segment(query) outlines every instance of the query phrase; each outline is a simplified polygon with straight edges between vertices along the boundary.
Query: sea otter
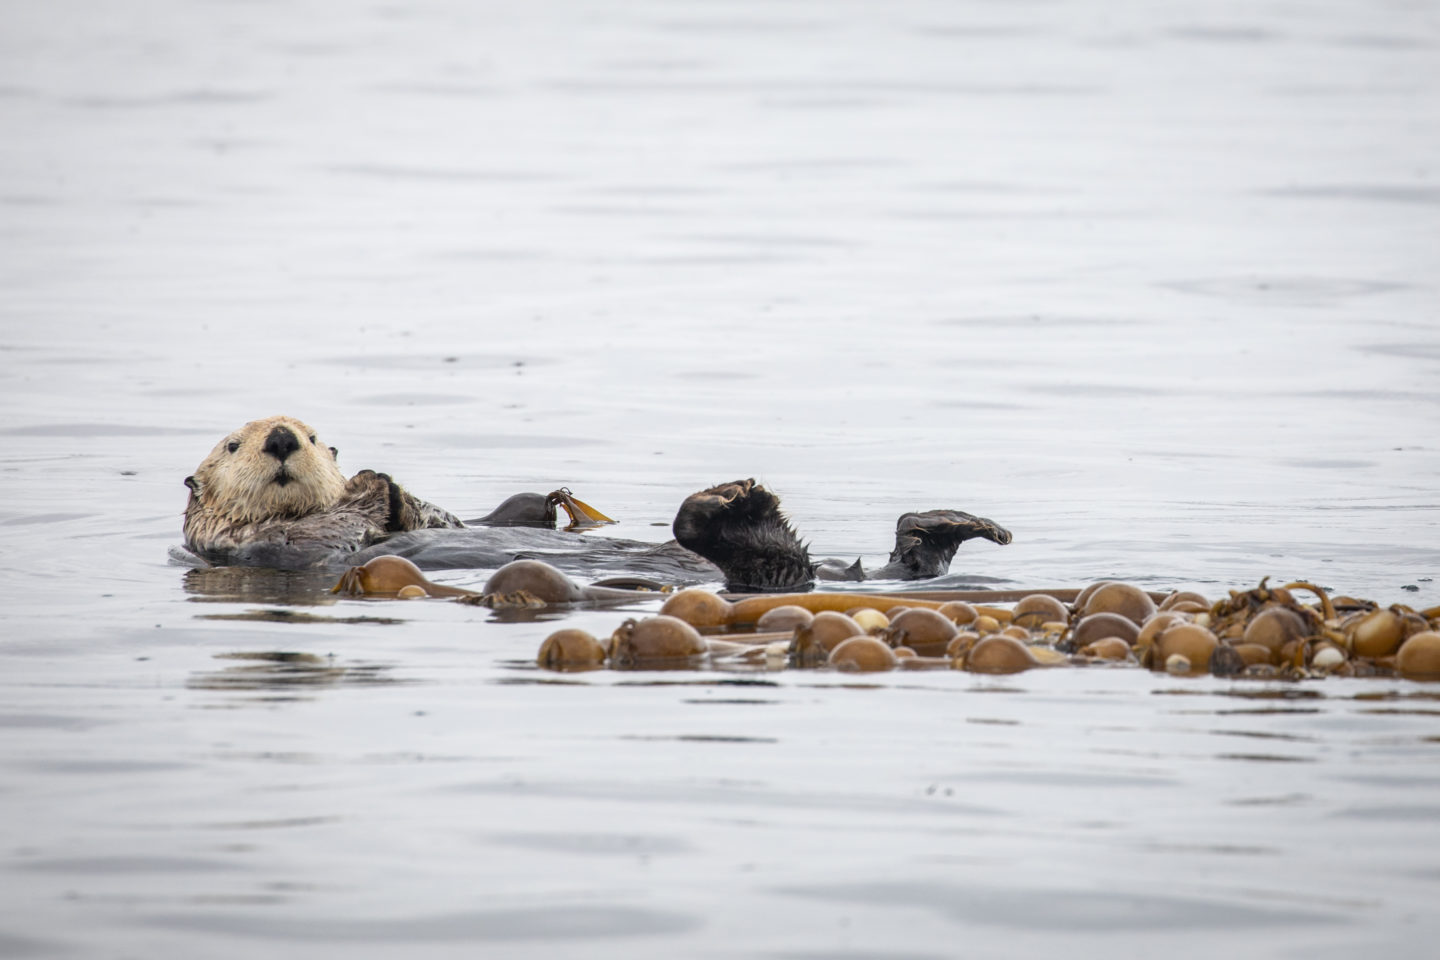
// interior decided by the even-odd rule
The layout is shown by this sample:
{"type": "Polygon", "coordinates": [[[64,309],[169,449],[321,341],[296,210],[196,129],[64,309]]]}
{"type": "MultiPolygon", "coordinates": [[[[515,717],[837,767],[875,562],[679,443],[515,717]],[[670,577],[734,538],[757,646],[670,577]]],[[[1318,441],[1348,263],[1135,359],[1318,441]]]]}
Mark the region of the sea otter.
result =
{"type": "Polygon", "coordinates": [[[780,510],[778,498],[753,480],[736,481],[697,492],[683,502],[672,525],[676,540],[662,545],[611,538],[583,538],[553,530],[559,505],[578,521],[608,520],[562,489],[550,494],[516,494],[487,516],[468,522],[405,491],[387,475],[364,469],[347,480],[337,466],[335,448],[322,445],[313,429],[299,420],[281,416],[250,422],[220,441],[185,483],[191,489],[184,520],[185,547],[211,564],[297,568],[360,563],[379,555],[401,555],[426,568],[497,567],[517,558],[536,558],[575,571],[646,573],[668,581],[697,582],[723,578],[734,591],[804,590],[814,579],[919,579],[943,575],[960,543],[978,536],[1004,545],[1012,535],[991,521],[952,509],[902,514],[888,564],[868,574],[858,564],[813,559],[780,510]]]}
{"type": "Polygon", "coordinates": [[[249,422],[220,441],[185,483],[191,489],[183,526],[186,547],[214,565],[234,564],[296,568],[323,562],[339,554],[351,553],[394,532],[431,527],[459,528],[463,523],[450,513],[408,494],[387,475],[364,469],[347,480],[338,467],[336,449],[320,443],[314,430],[303,422],[283,415],[249,422]]]}

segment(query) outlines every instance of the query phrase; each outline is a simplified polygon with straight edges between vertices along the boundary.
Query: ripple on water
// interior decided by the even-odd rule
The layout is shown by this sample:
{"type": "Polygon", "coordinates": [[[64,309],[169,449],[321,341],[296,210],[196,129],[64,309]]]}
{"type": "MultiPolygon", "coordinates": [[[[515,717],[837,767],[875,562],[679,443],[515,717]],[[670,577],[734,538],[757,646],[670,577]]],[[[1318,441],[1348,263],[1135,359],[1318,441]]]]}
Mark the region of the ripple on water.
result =
{"type": "Polygon", "coordinates": [[[363,404],[387,406],[420,406],[462,404],[475,402],[476,397],[472,395],[416,392],[404,392],[366,395],[356,397],[355,402],[363,404]]]}
{"type": "Polygon", "coordinates": [[[457,792],[496,795],[629,801],[648,804],[694,805],[708,809],[720,808],[732,810],[750,807],[812,811],[842,811],[890,814],[898,818],[917,814],[945,816],[1001,816],[1005,812],[998,809],[955,801],[923,800],[908,796],[874,795],[854,793],[798,791],[741,786],[730,783],[637,783],[570,780],[564,781],[491,781],[456,784],[452,789],[457,792]]]}
{"type": "Polygon", "coordinates": [[[1166,35],[1175,39],[1191,42],[1232,45],[1237,44],[1247,45],[1271,42],[1282,39],[1281,35],[1263,28],[1236,26],[1182,26],[1166,31],[1166,35]]]}
{"type": "MultiPolygon", "coordinates": [[[[1339,401],[1366,401],[1377,400],[1410,404],[1415,403],[1440,403],[1440,391],[1429,393],[1411,390],[1362,390],[1340,389],[1320,389],[1294,393],[1297,397],[1339,401]]],[[[1358,349],[1367,352],[1379,352],[1371,345],[1362,345],[1358,349]]],[[[1425,449],[1420,446],[1412,449],[1425,449]]]]}
{"type": "Polygon", "coordinates": [[[778,892],[789,896],[889,907],[924,907],[956,923],[1005,927],[1022,931],[1112,932],[1119,930],[1210,930],[1342,923],[1333,913],[1281,908],[1263,909],[1253,905],[1215,899],[1118,891],[1095,892],[1058,889],[1008,889],[944,884],[887,883],[818,885],[781,888],[778,892]]]}
{"type": "Polygon", "coordinates": [[[446,168],[415,165],[411,166],[392,164],[362,164],[352,163],[327,165],[322,169],[331,173],[390,181],[519,183],[530,182],[552,182],[562,178],[555,175],[531,170],[509,170],[474,168],[446,168]]]}
{"type": "Polygon", "coordinates": [[[70,955],[71,949],[60,941],[42,940],[21,937],[0,933],[0,955],[11,960],[25,960],[32,957],[48,957],[60,955],[70,955]]]}
{"type": "Polygon", "coordinates": [[[0,729],[12,729],[84,731],[108,722],[89,717],[40,714],[0,714],[0,729]]]}
{"type": "Polygon", "coordinates": [[[685,933],[700,928],[702,921],[694,915],[588,901],[584,903],[553,903],[543,908],[475,911],[378,919],[373,917],[328,917],[307,912],[304,916],[286,917],[272,913],[156,914],[140,921],[154,927],[254,939],[299,942],[382,942],[410,943],[463,940],[493,941],[548,940],[582,940],[591,938],[648,936],[685,933]]]}
{"type": "Polygon", "coordinates": [[[1214,755],[1216,759],[1264,763],[1311,763],[1318,762],[1318,758],[1292,755],[1263,753],[1234,753],[1219,753],[1214,755]]]}
{"type": "Polygon", "coordinates": [[[20,516],[0,520],[0,526],[11,526],[54,525],[92,519],[102,515],[94,513],[45,513],[20,516]]]}
{"type": "Polygon", "coordinates": [[[106,776],[119,774],[128,775],[152,773],[165,773],[193,769],[198,764],[186,762],[76,758],[72,759],[48,759],[27,761],[14,765],[38,772],[67,774],[88,777],[97,775],[106,776]]]}
{"type": "Polygon", "coordinates": [[[975,327],[985,329],[1011,329],[1023,331],[1033,329],[1079,329],[1133,327],[1144,326],[1148,321],[1127,317],[1056,314],[1013,314],[1009,315],[985,315],[942,318],[933,322],[937,325],[946,326],[975,327]]]}
{"type": "Polygon", "coordinates": [[[1367,823],[1382,824],[1398,822],[1425,823],[1440,823],[1440,805],[1428,804],[1411,804],[1409,805],[1386,805],[1359,807],[1349,807],[1333,812],[1330,816],[1341,819],[1359,820],[1367,823]]]}
{"type": "Polygon", "coordinates": [[[1402,184],[1338,184],[1280,188],[1263,191],[1264,195],[1304,199],[1330,199],[1426,206],[1440,204],[1440,188],[1402,184]]]}
{"type": "MultiPolygon", "coordinates": [[[[1429,342],[1423,343],[1394,343],[1360,344],[1355,347],[1360,352],[1383,356],[1390,356],[1411,359],[1440,360],[1440,344],[1429,342]]],[[[1428,395],[1428,399],[1436,399],[1433,393],[1428,395]]]]}
{"type": "Polygon", "coordinates": [[[1178,292],[1264,306],[1311,306],[1329,304],[1353,298],[1391,292],[1408,288],[1410,284],[1323,276],[1269,276],[1248,275],[1241,276],[1187,279],[1164,282],[1158,285],[1178,292]]]}
{"type": "Polygon", "coordinates": [[[543,261],[549,259],[548,255],[536,249],[514,247],[449,247],[433,250],[429,255],[432,260],[442,262],[451,261],[477,263],[514,263],[543,261]]]}
{"type": "Polygon", "coordinates": [[[489,838],[491,843],[536,851],[597,856],[641,856],[686,854],[695,852],[697,848],[690,842],[679,837],[641,834],[557,832],[553,833],[517,832],[493,833],[489,838]]]}
{"type": "Polygon", "coordinates": [[[392,82],[371,84],[369,89],[378,93],[402,96],[413,96],[448,99],[488,99],[503,95],[503,90],[497,86],[477,84],[426,82],[392,82]]]}
{"type": "Polygon", "coordinates": [[[1050,394],[1069,397],[1078,396],[1101,398],[1119,398],[1157,396],[1175,396],[1181,394],[1191,394],[1205,392],[1198,390],[1184,391],[1170,387],[1162,388],[1131,384],[1066,382],[1062,383],[1038,383],[1027,385],[1025,389],[1035,393],[1050,394]]]}
{"type": "Polygon", "coordinates": [[[541,356],[506,354],[441,353],[407,354],[385,352],[373,354],[346,355],[321,358],[316,362],[348,368],[423,371],[469,369],[521,368],[555,363],[551,358],[541,356]]]}
{"type": "Polygon", "coordinates": [[[91,95],[60,98],[59,102],[70,107],[98,111],[200,106],[208,108],[230,106],[242,106],[263,103],[273,98],[271,93],[258,91],[211,89],[204,88],[163,94],[143,96],[91,95]]]}
{"type": "Polygon", "coordinates": [[[1051,787],[1063,790],[1086,788],[1113,790],[1135,788],[1174,787],[1180,785],[1180,781],[1173,777],[1157,775],[1136,775],[1117,772],[1111,773],[1095,773],[1080,771],[1050,770],[1002,771],[960,777],[957,782],[971,782],[1006,783],[1028,786],[1051,787]]]}
{"type": "Polygon", "coordinates": [[[1378,462],[1369,460],[1346,459],[1306,458],[1288,458],[1281,461],[1287,465],[1304,469],[1324,469],[1339,470],[1358,469],[1376,466],[1378,462]]]}
{"type": "Polygon", "coordinates": [[[126,437],[140,437],[186,435],[213,435],[214,431],[208,428],[191,428],[151,425],[92,423],[74,423],[38,424],[14,427],[0,428],[0,435],[60,438],[126,437]]]}
{"type": "Polygon", "coordinates": [[[429,442],[448,448],[489,449],[560,449],[578,446],[595,446],[606,445],[609,441],[602,437],[587,437],[544,434],[478,434],[438,433],[426,435],[429,442]]]}
{"type": "Polygon", "coordinates": [[[881,952],[861,950],[827,950],[823,951],[781,951],[762,955],[773,960],[946,960],[954,954],[943,954],[885,951],[881,952]]]}
{"type": "Polygon", "coordinates": [[[156,874],[161,875],[224,872],[242,869],[234,862],[188,857],[158,856],[136,856],[105,856],[62,858],[12,861],[11,868],[33,872],[96,875],[156,874]]]}

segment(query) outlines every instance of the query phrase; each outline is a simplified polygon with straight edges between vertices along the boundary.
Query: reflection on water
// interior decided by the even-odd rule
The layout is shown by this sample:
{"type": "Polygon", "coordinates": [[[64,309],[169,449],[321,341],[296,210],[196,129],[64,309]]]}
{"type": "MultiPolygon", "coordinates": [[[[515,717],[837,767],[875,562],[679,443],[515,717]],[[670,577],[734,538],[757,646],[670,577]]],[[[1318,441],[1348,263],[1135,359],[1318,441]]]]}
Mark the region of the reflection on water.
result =
{"type": "Polygon", "coordinates": [[[220,654],[216,658],[245,662],[218,670],[197,672],[186,681],[189,689],[219,691],[258,691],[287,692],[296,688],[350,686],[369,686],[407,682],[391,675],[390,665],[359,663],[339,663],[335,657],[293,652],[264,651],[220,654]]]}
{"type": "Polygon", "coordinates": [[[1115,929],[1180,931],[1233,930],[1269,926],[1325,925],[1343,922],[1325,911],[1251,906],[1233,900],[1157,895],[1136,891],[1084,892],[1061,889],[1001,889],[985,886],[893,884],[847,884],[781,889],[784,895],[872,905],[903,905],[936,911],[955,924],[1008,927],[1020,931],[1048,930],[1103,934],[1115,929]]]}
{"type": "Polygon", "coordinates": [[[304,612],[285,609],[269,609],[265,610],[253,610],[241,613],[199,615],[195,618],[201,620],[311,624],[396,624],[406,622],[397,618],[357,616],[345,617],[333,617],[310,614],[304,612]]]}
{"type": "Polygon", "coordinates": [[[1320,198],[1347,200],[1388,202],[1410,204],[1440,204],[1440,188],[1391,184],[1350,184],[1284,188],[1267,191],[1271,195],[1303,199],[1320,198]]]}
{"type": "Polygon", "coordinates": [[[333,605],[337,599],[330,592],[338,579],[338,572],[331,570],[279,570],[249,567],[197,567],[185,571],[183,575],[184,589],[193,601],[224,603],[256,603],[298,605],[333,605]]]}
{"type": "Polygon", "coordinates": [[[292,919],[271,914],[213,913],[156,914],[143,918],[144,925],[179,931],[252,940],[298,943],[423,944],[460,941],[500,942],[527,941],[568,941],[672,935],[698,930],[703,924],[699,916],[631,907],[618,903],[585,903],[581,902],[458,913],[434,913],[389,919],[314,915],[292,919]]]}

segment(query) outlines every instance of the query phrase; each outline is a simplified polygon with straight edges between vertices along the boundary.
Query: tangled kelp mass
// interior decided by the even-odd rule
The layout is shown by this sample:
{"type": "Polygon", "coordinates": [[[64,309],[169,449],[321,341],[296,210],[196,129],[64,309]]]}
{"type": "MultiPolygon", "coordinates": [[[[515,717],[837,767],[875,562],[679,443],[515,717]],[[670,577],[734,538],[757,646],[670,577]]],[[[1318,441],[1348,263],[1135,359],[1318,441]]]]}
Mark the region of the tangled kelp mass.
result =
{"type": "Polygon", "coordinates": [[[848,592],[752,597],[735,602],[695,587],[671,595],[656,617],[626,620],[607,642],[571,628],[546,639],[537,662],[552,669],[630,668],[693,665],[701,655],[723,663],[769,669],[825,667],[857,673],[898,669],[957,669],[1002,675],[1039,667],[1126,663],[1175,675],[1291,680],[1325,677],[1401,676],[1419,680],[1440,680],[1440,608],[1420,610],[1342,596],[1332,597],[1306,581],[1271,587],[1267,581],[1213,602],[1190,590],[1155,596],[1129,584],[1105,580],[1078,591],[1036,591],[1006,606],[978,601],[976,593],[945,601],[935,594],[864,595],[848,592]]]}
{"type": "MultiPolygon", "coordinates": [[[[1423,610],[1330,594],[1303,580],[1272,588],[1265,579],[1254,590],[1234,591],[1214,602],[1192,590],[1153,595],[1131,584],[1103,580],[1080,590],[992,592],[813,593],[746,596],[733,601],[705,589],[691,588],[669,594],[658,616],[624,621],[606,641],[572,628],[548,636],[536,658],[541,666],[557,669],[636,668],[694,665],[703,660],[776,669],[824,667],[853,671],[951,668],[1002,675],[1042,666],[1130,663],[1169,674],[1292,680],[1328,676],[1440,679],[1440,607],[1423,610]]],[[[347,572],[333,590],[347,594],[404,598],[445,597],[494,608],[623,601],[655,595],[647,591],[580,585],[542,561],[518,560],[498,570],[479,593],[432,584],[409,561],[384,556],[347,572]]]]}

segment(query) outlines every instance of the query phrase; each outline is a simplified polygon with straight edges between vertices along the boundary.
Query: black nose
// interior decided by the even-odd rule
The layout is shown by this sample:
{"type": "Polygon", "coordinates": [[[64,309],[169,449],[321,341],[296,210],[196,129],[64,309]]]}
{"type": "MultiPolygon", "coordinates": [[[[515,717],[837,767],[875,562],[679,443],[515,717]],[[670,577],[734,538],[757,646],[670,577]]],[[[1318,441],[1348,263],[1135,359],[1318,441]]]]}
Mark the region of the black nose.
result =
{"type": "Polygon", "coordinates": [[[282,426],[276,426],[268,435],[262,451],[283,463],[288,456],[300,447],[298,439],[292,431],[282,426]]]}

